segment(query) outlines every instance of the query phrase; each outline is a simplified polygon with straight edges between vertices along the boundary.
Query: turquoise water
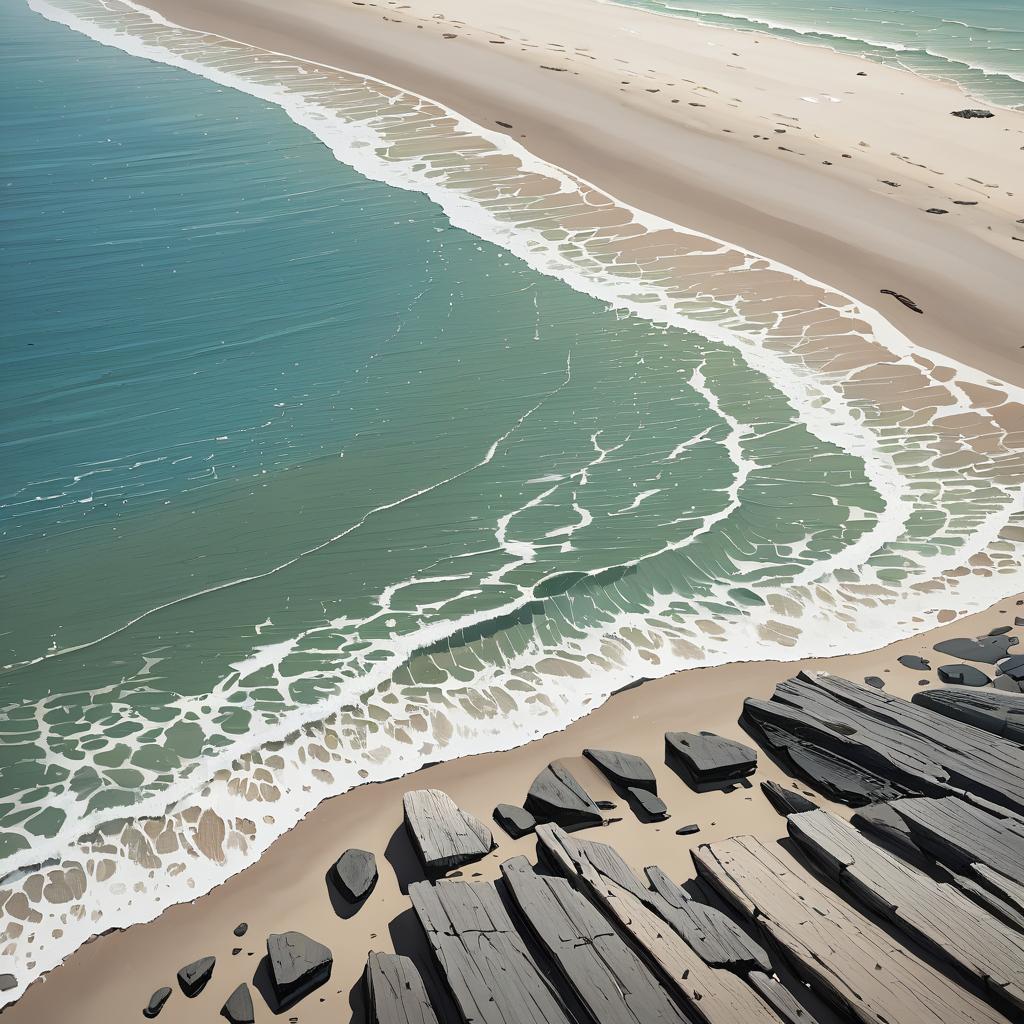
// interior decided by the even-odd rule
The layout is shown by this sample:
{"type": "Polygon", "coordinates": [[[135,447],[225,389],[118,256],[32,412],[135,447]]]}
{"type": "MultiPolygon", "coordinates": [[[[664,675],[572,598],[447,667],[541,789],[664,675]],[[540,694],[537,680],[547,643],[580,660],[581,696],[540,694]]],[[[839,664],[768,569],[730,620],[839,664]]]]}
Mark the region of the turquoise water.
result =
{"type": "Polygon", "coordinates": [[[1020,396],[962,367],[935,366],[872,311],[783,267],[631,210],[435,105],[375,82],[156,23],[119,0],[38,2],[41,14],[12,4],[2,10],[4,121],[0,357],[0,607],[0,908],[0,966],[24,984],[96,931],[144,919],[240,870],[324,796],[466,752],[508,747],[565,724],[632,679],[692,665],[863,649],[931,623],[944,608],[974,608],[1018,587],[1022,461],[1008,434],[1020,396]]]}
{"type": "Polygon", "coordinates": [[[925,75],[955,82],[972,95],[995,104],[1016,107],[1024,106],[1024,4],[1017,0],[843,0],[821,3],[811,0],[633,0],[613,0],[622,4],[739,29],[762,31],[807,43],[816,43],[925,75]]]}

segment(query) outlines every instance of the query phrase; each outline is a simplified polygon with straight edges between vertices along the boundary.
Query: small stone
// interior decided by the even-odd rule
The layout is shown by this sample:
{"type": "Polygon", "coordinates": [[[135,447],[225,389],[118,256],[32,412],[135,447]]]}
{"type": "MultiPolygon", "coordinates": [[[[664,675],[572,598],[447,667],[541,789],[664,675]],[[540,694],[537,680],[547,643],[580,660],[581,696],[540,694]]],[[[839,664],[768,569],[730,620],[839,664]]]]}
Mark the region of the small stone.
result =
{"type": "Polygon", "coordinates": [[[916,655],[901,655],[896,659],[901,665],[913,671],[925,671],[930,670],[931,666],[928,660],[916,655]]]}
{"type": "MultiPolygon", "coordinates": [[[[9,973],[0,974],[0,992],[11,990],[17,986],[17,982],[15,976],[9,973]]],[[[170,990],[168,990],[169,995],[170,990]]]]}
{"type": "Polygon", "coordinates": [[[242,951],[242,947],[233,947],[232,952],[232,956],[236,956],[242,951]]]}
{"type": "Polygon", "coordinates": [[[144,1016],[151,1019],[157,1016],[172,993],[171,987],[162,987],[154,992],[150,998],[147,1006],[143,1011],[144,1016]]]}
{"type": "Polygon", "coordinates": [[[611,800],[597,800],[595,802],[597,807],[602,810],[614,810],[617,806],[616,802],[611,800]]]}
{"type": "Polygon", "coordinates": [[[995,627],[989,631],[988,636],[998,636],[1010,633],[1013,627],[1006,625],[995,627]]]}
{"type": "Polygon", "coordinates": [[[212,975],[215,964],[215,957],[209,956],[200,959],[180,969],[177,973],[179,984],[184,994],[190,998],[197,996],[203,989],[212,975]]]}
{"type": "Polygon", "coordinates": [[[663,800],[655,794],[646,789],[638,787],[628,787],[627,791],[629,795],[639,808],[644,816],[651,820],[662,820],[668,817],[667,808],[663,800]]]}
{"type": "Polygon", "coordinates": [[[236,937],[242,937],[246,934],[248,927],[247,922],[241,922],[234,928],[233,933],[236,937]]]}
{"type": "Polygon", "coordinates": [[[248,985],[242,982],[231,994],[221,1009],[221,1014],[232,1024],[254,1024],[254,1008],[248,985]]]}
{"type": "Polygon", "coordinates": [[[948,213],[948,211],[944,209],[940,208],[928,208],[925,212],[930,214],[937,215],[943,215],[948,213]]]}
{"type": "MultiPolygon", "coordinates": [[[[894,297],[906,307],[919,314],[923,314],[923,309],[913,300],[905,295],[887,288],[879,290],[881,294],[888,295],[894,297]]],[[[886,184],[895,185],[893,182],[885,182],[886,184]]]]}
{"type": "Polygon", "coordinates": [[[988,119],[995,116],[991,111],[980,109],[965,109],[950,112],[954,116],[965,119],[988,119]]]}
{"type": "Polygon", "coordinates": [[[863,679],[866,685],[879,689],[884,688],[885,684],[884,680],[877,676],[867,676],[863,679]]]}
{"type": "Polygon", "coordinates": [[[676,835],[683,836],[699,833],[701,830],[699,825],[695,823],[691,823],[676,830],[676,835]]]}
{"type": "Polygon", "coordinates": [[[512,839],[517,839],[534,832],[537,822],[533,815],[520,806],[502,803],[496,806],[493,813],[494,820],[512,839]]]}

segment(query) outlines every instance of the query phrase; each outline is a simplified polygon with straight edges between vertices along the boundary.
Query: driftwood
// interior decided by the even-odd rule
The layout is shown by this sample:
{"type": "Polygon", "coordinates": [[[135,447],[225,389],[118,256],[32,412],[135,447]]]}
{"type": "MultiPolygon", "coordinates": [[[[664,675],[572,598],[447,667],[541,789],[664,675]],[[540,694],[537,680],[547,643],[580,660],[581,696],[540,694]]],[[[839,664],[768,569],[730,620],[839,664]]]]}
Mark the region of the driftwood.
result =
{"type": "Polygon", "coordinates": [[[573,1020],[555,991],[544,977],[515,928],[492,884],[444,880],[437,883],[419,882],[411,885],[408,894],[465,1024],[572,1024],[573,1020]]]}
{"type": "Polygon", "coordinates": [[[536,874],[526,858],[518,857],[501,864],[502,875],[521,913],[596,1024],[686,1024],[686,1018],[671,999],[665,989],[601,913],[564,878],[536,874]]]}
{"type": "Polygon", "coordinates": [[[784,952],[799,977],[844,1012],[863,1024],[1007,1024],[1004,1017],[911,953],[881,929],[806,874],[790,857],[785,859],[754,837],[744,836],[697,848],[692,854],[701,877],[761,928],[767,937],[784,952]]]}
{"type": "Polygon", "coordinates": [[[435,789],[408,791],[403,798],[404,818],[408,834],[427,872],[431,874],[439,873],[479,859],[487,854],[494,846],[491,831],[472,815],[461,810],[447,794],[435,789]]]}
{"type": "Polygon", "coordinates": [[[963,722],[1014,742],[1024,744],[1024,695],[987,690],[979,691],[928,690],[914,695],[912,699],[914,703],[945,716],[963,722]]]}
{"type": "Polygon", "coordinates": [[[691,1016],[705,1024],[781,1024],[778,1016],[742,981],[730,973],[713,969],[667,924],[671,917],[671,907],[657,894],[647,890],[612,849],[599,843],[578,841],[557,827],[545,825],[538,827],[538,837],[550,862],[558,865],[559,871],[592,900],[615,922],[654,967],[676,997],[683,1002],[691,1016]],[[606,873],[598,863],[612,865],[606,873]]]}
{"type": "Polygon", "coordinates": [[[421,976],[412,961],[407,957],[395,954],[370,952],[364,974],[364,984],[367,1004],[368,1024],[438,1024],[438,1020],[425,990],[421,976]]]}
{"type": "Polygon", "coordinates": [[[869,908],[887,918],[919,942],[945,958],[1006,1001],[1024,1011],[1024,938],[998,921],[952,885],[937,882],[879,847],[850,825],[823,809],[790,816],[787,821],[790,835],[811,855],[815,862],[869,908]]]}
{"type": "Polygon", "coordinates": [[[822,673],[803,674],[779,684],[771,700],[746,699],[743,718],[781,760],[832,797],[855,806],[906,796],[962,795],[974,802],[987,801],[1020,813],[1024,810],[1024,747],[940,715],[911,702],[822,673]]]}

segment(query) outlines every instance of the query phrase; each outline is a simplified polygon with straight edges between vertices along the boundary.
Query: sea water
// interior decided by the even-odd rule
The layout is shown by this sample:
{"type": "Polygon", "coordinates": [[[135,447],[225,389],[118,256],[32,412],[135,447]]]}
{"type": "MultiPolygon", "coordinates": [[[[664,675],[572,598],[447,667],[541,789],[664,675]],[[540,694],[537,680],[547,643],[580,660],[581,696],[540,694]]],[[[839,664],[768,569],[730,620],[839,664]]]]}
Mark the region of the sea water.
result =
{"type": "Polygon", "coordinates": [[[373,80],[179,28],[121,0],[35,0],[3,9],[3,170],[0,579],[0,965],[23,986],[95,932],[147,918],[240,870],[325,796],[462,753],[510,747],[569,722],[636,677],[726,661],[832,654],[872,647],[1019,590],[1023,533],[1019,391],[913,346],[874,311],[795,271],[629,207],[430,101],[373,80]]]}

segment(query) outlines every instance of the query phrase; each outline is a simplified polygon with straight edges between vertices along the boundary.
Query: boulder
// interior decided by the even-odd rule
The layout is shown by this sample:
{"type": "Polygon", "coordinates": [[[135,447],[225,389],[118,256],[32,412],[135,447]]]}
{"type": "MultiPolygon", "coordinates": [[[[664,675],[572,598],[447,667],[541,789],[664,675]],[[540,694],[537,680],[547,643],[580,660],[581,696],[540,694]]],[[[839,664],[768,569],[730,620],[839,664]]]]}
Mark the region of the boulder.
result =
{"type": "Polygon", "coordinates": [[[664,801],[655,794],[646,789],[635,787],[628,787],[627,792],[639,810],[641,817],[650,820],[663,820],[669,816],[664,801]]]}
{"type": "Polygon", "coordinates": [[[155,991],[151,996],[147,1005],[143,1011],[143,1015],[150,1019],[155,1018],[161,1011],[164,1005],[172,993],[172,989],[165,986],[155,991]]]}
{"type": "Polygon", "coordinates": [[[446,793],[436,789],[408,791],[403,798],[404,819],[410,839],[427,873],[437,874],[479,859],[487,854],[494,846],[492,834],[485,825],[472,815],[460,809],[446,793]]]}
{"type": "Polygon", "coordinates": [[[992,680],[982,671],[972,666],[964,664],[952,664],[950,665],[940,666],[937,670],[940,681],[944,683],[974,687],[980,687],[988,685],[992,680]]]}
{"type": "Polygon", "coordinates": [[[613,782],[622,787],[644,789],[653,794],[657,794],[657,785],[653,772],[648,764],[642,757],[622,752],[590,748],[585,748],[583,754],[591,761],[613,782]]]}
{"type": "Polygon", "coordinates": [[[222,1007],[221,1014],[232,1024],[254,1024],[254,1008],[248,985],[242,982],[232,993],[222,1007]]]}
{"type": "Polygon", "coordinates": [[[281,1009],[290,1006],[321,985],[329,979],[333,963],[332,953],[329,948],[297,931],[291,931],[280,934],[273,933],[266,939],[272,984],[281,1009]]]}
{"type": "Polygon", "coordinates": [[[537,775],[531,786],[524,804],[539,822],[554,822],[564,828],[572,830],[602,824],[601,812],[570,771],[558,762],[553,762],[537,775]]]}
{"type": "Polygon", "coordinates": [[[360,849],[350,848],[344,852],[332,868],[332,877],[342,895],[351,903],[358,903],[367,897],[377,883],[378,875],[374,854],[360,849]]]}
{"type": "Polygon", "coordinates": [[[215,964],[215,957],[209,956],[200,959],[180,969],[177,973],[179,984],[184,994],[191,999],[200,993],[207,983],[212,975],[215,964]]]}
{"type": "Polygon", "coordinates": [[[990,111],[982,109],[964,109],[950,112],[954,116],[965,119],[986,119],[993,118],[995,115],[990,111]]]}
{"type": "Polygon", "coordinates": [[[1016,638],[1007,636],[986,636],[975,639],[967,638],[955,638],[934,644],[934,650],[947,654],[958,660],[993,664],[1007,657],[1009,648],[1016,643],[1016,638]]]}
{"type": "Polygon", "coordinates": [[[791,789],[786,788],[777,783],[765,780],[761,782],[761,788],[764,794],[775,809],[783,816],[815,809],[819,806],[803,795],[791,789]]]}
{"type": "Polygon", "coordinates": [[[503,804],[496,805],[493,815],[494,819],[511,838],[517,839],[533,832],[536,826],[536,820],[532,814],[519,805],[503,804]]]}
{"type": "Polygon", "coordinates": [[[709,732],[692,733],[682,732],[666,732],[665,737],[665,749],[666,763],[677,770],[682,769],[684,774],[697,783],[714,783],[737,779],[752,774],[757,768],[757,751],[742,743],[724,738],[709,732]]]}
{"type": "Polygon", "coordinates": [[[897,659],[901,665],[913,671],[927,671],[931,668],[929,661],[917,655],[900,655],[897,659]]]}

